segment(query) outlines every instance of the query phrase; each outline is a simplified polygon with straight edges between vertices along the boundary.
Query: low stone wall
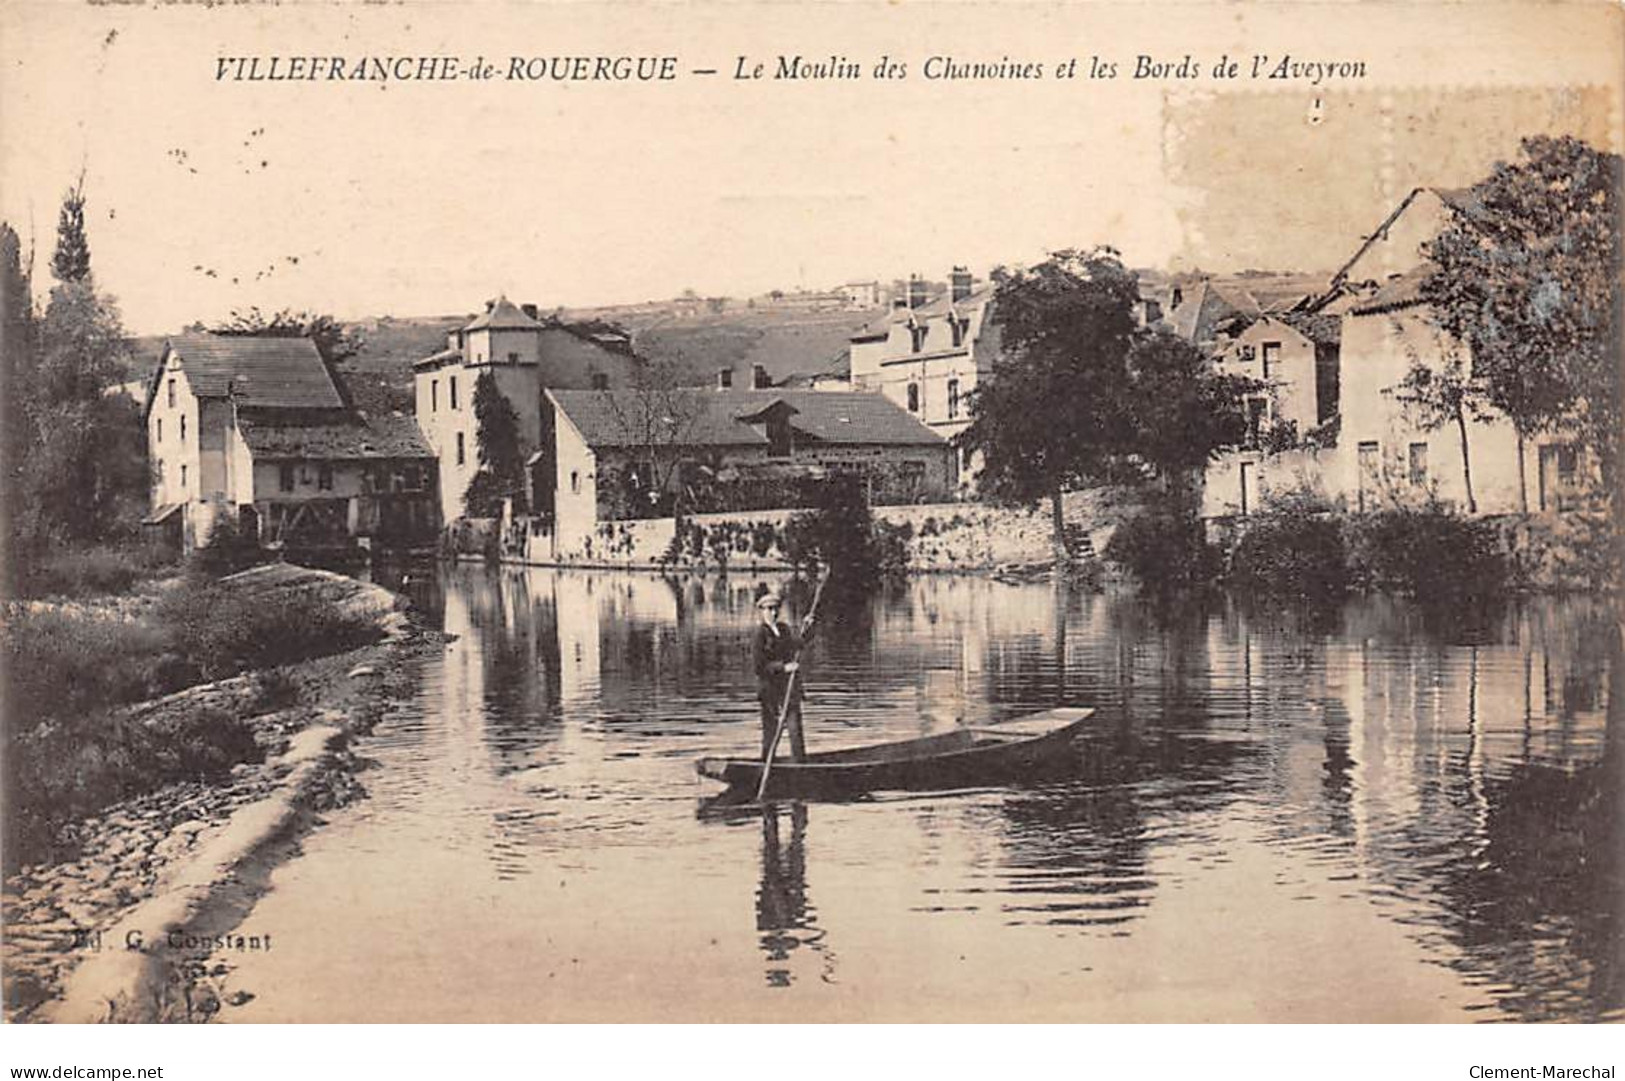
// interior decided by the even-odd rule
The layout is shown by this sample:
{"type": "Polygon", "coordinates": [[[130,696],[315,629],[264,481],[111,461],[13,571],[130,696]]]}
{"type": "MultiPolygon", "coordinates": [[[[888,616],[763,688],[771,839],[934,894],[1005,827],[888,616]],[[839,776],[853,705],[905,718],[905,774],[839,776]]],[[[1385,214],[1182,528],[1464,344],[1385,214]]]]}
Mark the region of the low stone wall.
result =
{"type": "MultiPolygon", "coordinates": [[[[587,542],[574,551],[556,552],[549,533],[528,533],[523,552],[514,559],[530,564],[593,568],[657,569],[674,566],[699,572],[721,570],[782,570],[790,567],[780,540],[785,523],[802,511],[787,509],[693,515],[684,519],[685,529],[701,531],[703,554],[694,556],[691,545],[676,561],[667,560],[677,528],[673,518],[601,522],[587,542]]],[[[1053,558],[1052,523],[1048,504],[1028,510],[968,502],[875,507],[875,519],[906,530],[911,569],[918,571],[968,572],[1049,565],[1053,558]]],[[[1099,489],[1066,494],[1062,508],[1068,527],[1100,552],[1133,500],[1115,490],[1099,489]]]]}

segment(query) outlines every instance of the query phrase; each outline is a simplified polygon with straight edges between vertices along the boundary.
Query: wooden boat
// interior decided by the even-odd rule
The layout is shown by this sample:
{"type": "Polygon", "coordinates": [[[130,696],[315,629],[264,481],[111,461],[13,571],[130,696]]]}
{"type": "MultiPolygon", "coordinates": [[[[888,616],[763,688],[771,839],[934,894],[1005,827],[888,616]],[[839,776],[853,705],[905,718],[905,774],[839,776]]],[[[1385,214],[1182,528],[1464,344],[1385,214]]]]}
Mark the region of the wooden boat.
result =
{"type": "MultiPolygon", "coordinates": [[[[770,771],[767,796],[775,799],[799,795],[851,795],[880,790],[937,790],[970,787],[1030,777],[1063,759],[1075,737],[1094,710],[1064,706],[984,727],[965,728],[927,737],[811,754],[801,763],[779,757],[770,771]]],[[[695,763],[700,775],[726,783],[731,791],[756,793],[763,765],[759,759],[707,757],[695,763]]]]}

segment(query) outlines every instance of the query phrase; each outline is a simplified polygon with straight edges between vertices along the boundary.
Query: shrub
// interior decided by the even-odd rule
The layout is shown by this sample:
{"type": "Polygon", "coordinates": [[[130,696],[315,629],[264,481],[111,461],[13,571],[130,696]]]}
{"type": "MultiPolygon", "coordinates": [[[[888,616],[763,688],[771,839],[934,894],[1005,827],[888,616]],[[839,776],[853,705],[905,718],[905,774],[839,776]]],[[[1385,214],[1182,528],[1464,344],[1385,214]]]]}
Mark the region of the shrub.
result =
{"type": "Polygon", "coordinates": [[[29,597],[57,596],[75,598],[124,592],[137,582],[154,576],[173,566],[173,557],[159,549],[139,544],[120,546],[105,545],[60,549],[18,562],[16,587],[20,596],[29,597]]]}
{"type": "Polygon", "coordinates": [[[82,714],[59,721],[12,729],[9,716],[6,744],[7,777],[4,851],[7,871],[27,863],[60,858],[58,839],[63,827],[86,817],[111,804],[179,781],[202,780],[223,775],[238,763],[263,761],[263,753],[245,722],[219,709],[191,708],[144,723],[118,720],[103,713],[82,714]]]}
{"type": "Polygon", "coordinates": [[[1349,520],[1347,541],[1351,575],[1357,586],[1407,593],[1423,600],[1468,601],[1495,597],[1505,589],[1508,575],[1508,561],[1493,523],[1463,518],[1436,507],[1418,509],[1398,508],[1357,516],[1349,520]]]}
{"type": "Polygon", "coordinates": [[[1348,578],[1343,532],[1328,506],[1313,498],[1294,495],[1274,502],[1265,512],[1252,518],[1230,558],[1229,581],[1234,585],[1261,595],[1317,601],[1334,600],[1346,593],[1348,578]]]}
{"type": "Polygon", "coordinates": [[[271,560],[271,555],[261,547],[256,539],[244,532],[233,518],[224,515],[215,522],[206,543],[193,552],[189,562],[189,569],[198,574],[212,578],[222,577],[271,560]]]}
{"type": "Polygon", "coordinates": [[[818,491],[818,509],[793,516],[784,529],[783,547],[787,558],[796,566],[807,567],[822,563],[832,568],[831,589],[859,592],[871,588],[882,580],[906,573],[908,559],[907,544],[902,528],[875,519],[866,500],[861,477],[838,476],[824,483],[818,491]]]}
{"type": "Polygon", "coordinates": [[[214,583],[193,581],[175,590],[159,603],[158,618],[170,633],[179,653],[198,668],[207,679],[219,679],[249,668],[267,668],[290,664],[310,658],[348,651],[376,641],[380,632],[372,619],[345,613],[334,604],[309,597],[271,596],[248,597],[214,583]]]}
{"type": "Polygon", "coordinates": [[[1147,507],[1126,520],[1115,530],[1102,555],[1126,570],[1147,590],[1166,593],[1205,587],[1218,577],[1222,562],[1219,551],[1206,540],[1202,524],[1193,512],[1169,502],[1161,502],[1147,507]]]}
{"type": "Polygon", "coordinates": [[[6,719],[22,724],[80,716],[107,706],[142,700],[150,695],[153,659],[164,654],[170,642],[164,630],[134,621],[76,618],[54,612],[10,615],[0,633],[7,680],[6,719]]]}

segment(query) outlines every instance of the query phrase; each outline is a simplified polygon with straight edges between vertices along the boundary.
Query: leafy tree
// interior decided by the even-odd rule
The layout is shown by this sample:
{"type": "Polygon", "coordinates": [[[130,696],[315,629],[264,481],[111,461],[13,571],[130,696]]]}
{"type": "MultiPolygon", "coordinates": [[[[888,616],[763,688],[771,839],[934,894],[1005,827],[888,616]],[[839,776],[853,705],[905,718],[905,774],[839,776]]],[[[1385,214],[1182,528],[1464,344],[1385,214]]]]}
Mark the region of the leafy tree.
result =
{"type": "Polygon", "coordinates": [[[324,360],[335,366],[356,355],[365,343],[359,333],[345,326],[330,315],[286,309],[267,315],[254,306],[244,311],[233,311],[229,320],[206,329],[212,333],[228,336],[276,337],[309,337],[314,341],[324,360]]]}
{"type": "Polygon", "coordinates": [[[1031,269],[996,269],[993,321],[1001,330],[1004,349],[990,380],[978,388],[971,402],[972,425],[959,437],[960,445],[983,456],[983,490],[996,499],[1020,504],[1050,498],[1057,559],[1066,555],[1062,497],[1067,486],[1102,475],[1122,451],[1132,419],[1124,408],[1124,390],[1128,383],[1127,359],[1135,331],[1133,309],[1138,297],[1137,280],[1111,249],[1091,251],[1062,250],[1031,269]]]}
{"type": "Polygon", "coordinates": [[[59,215],[57,243],[51,266],[53,275],[62,285],[84,282],[90,275],[90,255],[84,221],[84,176],[82,172],[75,185],[65,194],[59,215]]]}
{"type": "Polygon", "coordinates": [[[97,292],[89,268],[89,249],[84,227],[83,177],[65,196],[52,268],[57,281],[41,319],[35,321],[14,233],[7,227],[0,235],[6,306],[5,319],[7,502],[14,559],[26,560],[52,542],[106,539],[126,527],[147,496],[145,441],[139,413],[127,399],[106,392],[123,374],[128,348],[114,300],[97,292]]]}
{"type": "Polygon", "coordinates": [[[682,357],[670,359],[635,358],[629,373],[630,388],[603,391],[604,403],[623,444],[635,452],[634,471],[638,472],[638,491],[626,493],[631,498],[652,496],[657,504],[670,495],[673,515],[680,525],[687,502],[681,481],[685,463],[690,460],[694,433],[706,407],[701,391],[681,386],[682,357]]]}
{"type": "Polygon", "coordinates": [[[1431,367],[1412,356],[1410,368],[1395,393],[1414,422],[1425,431],[1433,431],[1452,423],[1457,427],[1462,457],[1464,487],[1469,514],[1476,514],[1477,508],[1472,481],[1467,421],[1488,419],[1482,383],[1471,376],[1462,357],[1453,351],[1440,367],[1431,367]]]}
{"type": "MultiPolygon", "coordinates": [[[[1472,348],[1472,377],[1482,385],[1485,400],[1508,417],[1517,432],[1520,476],[1528,438],[1559,425],[1572,425],[1603,466],[1604,491],[1613,491],[1621,436],[1619,372],[1621,248],[1619,192],[1623,173],[1620,156],[1599,151],[1576,139],[1539,136],[1524,140],[1518,162],[1497,164],[1491,174],[1471,188],[1446,227],[1426,248],[1436,268],[1423,282],[1422,292],[1440,326],[1472,348]]],[[[1521,506],[1527,511],[1527,487],[1520,487],[1521,506]]]]}
{"type": "Polygon", "coordinates": [[[524,513],[526,509],[523,453],[520,441],[518,416],[513,406],[501,392],[491,369],[484,369],[476,381],[472,403],[476,419],[476,439],[480,468],[472,479],[464,496],[465,513],[470,517],[496,517],[500,515],[503,499],[512,499],[515,513],[524,513]]]}
{"type": "Polygon", "coordinates": [[[0,493],[4,499],[7,551],[0,553],[0,574],[5,574],[4,591],[6,596],[14,595],[14,563],[10,551],[16,547],[16,532],[24,522],[22,471],[34,439],[33,421],[26,406],[37,363],[36,343],[37,331],[29,269],[24,261],[19,236],[9,224],[0,223],[0,412],[0,493]]]}
{"type": "Polygon", "coordinates": [[[1245,396],[1259,389],[1256,381],[1234,374],[1218,374],[1199,348],[1170,332],[1145,332],[1136,337],[1128,352],[1126,396],[1129,420],[1125,450],[1153,468],[1169,492],[1180,486],[1194,471],[1202,469],[1220,448],[1237,445],[1246,434],[1245,396]]]}

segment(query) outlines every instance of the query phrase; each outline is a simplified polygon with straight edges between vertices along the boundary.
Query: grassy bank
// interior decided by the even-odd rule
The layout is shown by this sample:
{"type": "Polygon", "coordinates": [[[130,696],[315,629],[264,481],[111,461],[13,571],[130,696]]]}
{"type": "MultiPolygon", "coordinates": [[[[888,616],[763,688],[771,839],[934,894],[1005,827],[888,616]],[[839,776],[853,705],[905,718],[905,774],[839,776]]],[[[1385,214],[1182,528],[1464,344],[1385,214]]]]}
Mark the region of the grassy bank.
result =
{"type": "Polygon", "coordinates": [[[4,853],[6,869],[60,858],[73,845],[62,829],[111,804],[179,781],[217,779],[239,764],[259,760],[262,752],[245,717],[283,707],[294,692],[280,666],[361,647],[380,637],[376,619],[367,613],[346,610],[340,600],[314,591],[254,588],[266,575],[259,571],[217,580],[196,572],[171,583],[138,605],[83,603],[69,609],[16,606],[0,629],[0,653],[7,675],[4,727],[5,794],[4,853]],[[200,702],[133,717],[130,706],[192,686],[254,671],[254,693],[243,709],[227,711],[200,702]]]}

